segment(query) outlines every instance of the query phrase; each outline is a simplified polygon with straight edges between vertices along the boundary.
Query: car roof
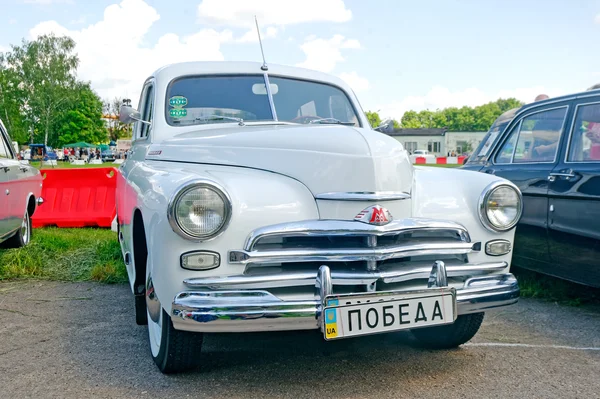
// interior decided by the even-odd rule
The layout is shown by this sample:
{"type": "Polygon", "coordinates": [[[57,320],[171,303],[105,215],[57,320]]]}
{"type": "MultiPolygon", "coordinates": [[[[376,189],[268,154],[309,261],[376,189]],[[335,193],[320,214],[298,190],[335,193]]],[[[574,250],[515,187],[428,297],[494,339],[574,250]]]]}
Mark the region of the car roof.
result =
{"type": "Polygon", "coordinates": [[[556,103],[573,100],[581,98],[600,96],[600,88],[598,89],[589,89],[585,91],[565,95],[553,98],[549,98],[544,100],[537,101],[523,105],[516,113],[516,116],[524,111],[549,104],[556,103]]]}
{"type": "Polygon", "coordinates": [[[155,71],[152,75],[155,79],[170,81],[178,77],[198,75],[246,74],[263,74],[276,75],[301,79],[319,81],[330,83],[344,88],[346,91],[351,92],[350,88],[342,79],[332,75],[304,68],[275,64],[268,64],[268,71],[261,69],[263,64],[258,62],[240,61],[200,61],[198,62],[188,62],[176,63],[164,66],[155,71]]]}

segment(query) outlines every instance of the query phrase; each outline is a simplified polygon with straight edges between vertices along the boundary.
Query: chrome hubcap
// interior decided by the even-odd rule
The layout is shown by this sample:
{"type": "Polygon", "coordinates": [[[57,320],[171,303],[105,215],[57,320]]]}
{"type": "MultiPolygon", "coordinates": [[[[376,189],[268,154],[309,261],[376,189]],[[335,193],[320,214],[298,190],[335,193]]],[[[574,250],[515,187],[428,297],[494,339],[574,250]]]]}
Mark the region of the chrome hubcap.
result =
{"type": "Polygon", "coordinates": [[[29,231],[29,216],[27,212],[26,212],[23,219],[21,227],[21,236],[24,242],[26,245],[29,241],[29,236],[30,238],[29,231]]]}

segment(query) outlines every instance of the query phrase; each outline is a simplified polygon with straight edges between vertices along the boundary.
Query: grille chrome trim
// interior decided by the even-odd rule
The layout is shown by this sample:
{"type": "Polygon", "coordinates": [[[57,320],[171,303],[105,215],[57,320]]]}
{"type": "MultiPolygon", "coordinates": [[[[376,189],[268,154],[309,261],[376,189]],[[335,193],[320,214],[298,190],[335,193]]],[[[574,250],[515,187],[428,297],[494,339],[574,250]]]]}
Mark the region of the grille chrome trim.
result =
{"type": "Polygon", "coordinates": [[[411,194],[406,192],[396,191],[381,191],[377,192],[328,192],[315,195],[315,199],[320,200],[354,201],[381,201],[404,200],[411,198],[411,194]]]}
{"type": "Polygon", "coordinates": [[[244,251],[251,252],[259,241],[265,238],[284,237],[325,237],[329,236],[336,237],[363,236],[384,236],[421,231],[451,231],[456,233],[461,240],[467,243],[471,241],[468,231],[462,224],[449,221],[420,218],[406,218],[393,221],[383,226],[371,225],[354,221],[338,220],[311,220],[266,226],[252,231],[248,237],[244,246],[244,251]]]}
{"type": "MultiPolygon", "coordinates": [[[[224,277],[190,278],[184,280],[184,284],[190,288],[218,290],[223,289],[260,289],[307,286],[314,286],[316,281],[316,274],[313,270],[304,272],[282,272],[270,274],[254,275],[236,275],[224,277]]],[[[379,280],[385,283],[395,283],[418,279],[427,279],[431,272],[431,262],[420,262],[420,265],[405,265],[380,271],[354,270],[331,270],[331,277],[333,285],[362,285],[371,284],[379,280]]],[[[508,262],[491,262],[487,263],[464,264],[458,265],[446,265],[447,277],[473,276],[483,275],[501,272],[508,267],[508,262]]]]}
{"type": "Polygon", "coordinates": [[[342,262],[365,261],[382,261],[413,256],[434,255],[464,255],[472,252],[474,244],[469,242],[458,242],[454,243],[442,242],[427,243],[378,247],[359,249],[299,249],[268,251],[229,251],[229,264],[271,264],[291,262],[342,262]]]}

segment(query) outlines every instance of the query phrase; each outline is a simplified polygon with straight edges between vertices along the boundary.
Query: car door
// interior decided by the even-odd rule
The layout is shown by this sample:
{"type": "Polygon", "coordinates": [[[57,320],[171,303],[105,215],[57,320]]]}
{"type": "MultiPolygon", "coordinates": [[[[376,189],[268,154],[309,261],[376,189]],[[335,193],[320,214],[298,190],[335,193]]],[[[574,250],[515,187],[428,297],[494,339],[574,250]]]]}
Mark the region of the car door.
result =
{"type": "Polygon", "coordinates": [[[563,152],[558,163],[549,175],[549,239],[552,268],[551,274],[581,283],[600,287],[600,95],[599,97],[576,100],[574,116],[563,152]]]}
{"type": "Polygon", "coordinates": [[[17,208],[17,202],[19,195],[19,187],[15,183],[19,174],[17,174],[19,163],[15,158],[8,135],[1,124],[0,127],[0,182],[1,186],[0,197],[2,200],[0,203],[0,237],[8,235],[19,227],[21,222],[20,218],[16,218],[17,208]]]}
{"type": "Polygon", "coordinates": [[[558,162],[557,155],[571,106],[570,102],[556,104],[552,104],[527,110],[515,118],[507,128],[507,133],[496,149],[491,162],[482,171],[510,180],[518,186],[523,195],[523,215],[517,227],[513,254],[516,265],[543,272],[551,260],[549,251],[547,230],[548,206],[548,176],[558,162]]]}

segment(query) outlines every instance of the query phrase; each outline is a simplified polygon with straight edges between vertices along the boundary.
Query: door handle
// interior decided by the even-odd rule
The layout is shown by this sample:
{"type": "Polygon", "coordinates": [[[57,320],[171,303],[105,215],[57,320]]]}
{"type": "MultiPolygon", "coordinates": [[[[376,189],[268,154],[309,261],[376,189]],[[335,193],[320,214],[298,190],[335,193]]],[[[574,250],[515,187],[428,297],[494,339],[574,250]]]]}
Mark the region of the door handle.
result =
{"type": "Polygon", "coordinates": [[[563,177],[567,180],[568,180],[577,176],[576,175],[572,173],[568,172],[551,172],[548,177],[548,180],[551,181],[555,181],[556,177],[563,177]]]}
{"type": "Polygon", "coordinates": [[[23,172],[27,172],[29,171],[29,167],[25,166],[20,166],[19,169],[23,172]]]}
{"type": "Polygon", "coordinates": [[[485,173],[494,175],[495,174],[495,170],[493,169],[488,169],[484,171],[486,172],[485,173]]]}
{"type": "Polygon", "coordinates": [[[3,166],[2,168],[6,174],[7,173],[8,173],[10,169],[9,167],[5,166],[3,166]]]}

